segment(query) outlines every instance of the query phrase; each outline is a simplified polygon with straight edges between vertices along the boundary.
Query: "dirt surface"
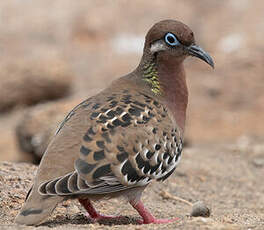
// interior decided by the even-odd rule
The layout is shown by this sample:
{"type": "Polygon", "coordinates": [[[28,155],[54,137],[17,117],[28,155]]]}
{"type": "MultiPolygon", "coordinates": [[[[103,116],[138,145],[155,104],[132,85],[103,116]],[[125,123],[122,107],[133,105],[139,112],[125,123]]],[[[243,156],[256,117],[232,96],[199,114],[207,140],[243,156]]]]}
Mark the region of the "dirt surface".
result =
{"type": "MultiPolygon", "coordinates": [[[[260,143],[255,143],[248,139],[245,139],[234,145],[216,146],[198,146],[185,149],[181,163],[174,174],[164,183],[152,183],[145,191],[143,197],[143,201],[156,217],[163,218],[170,218],[177,217],[180,219],[173,223],[162,225],[137,225],[138,214],[124,201],[120,204],[120,200],[116,200],[102,201],[95,204],[99,211],[106,214],[118,215],[122,214],[126,216],[119,221],[92,223],[85,217],[85,212],[76,201],[66,201],[58,206],[52,216],[37,229],[49,229],[50,227],[57,229],[124,229],[124,224],[126,229],[224,229],[228,230],[233,229],[263,229],[264,225],[264,185],[263,181],[264,165],[264,145],[260,143]],[[183,199],[189,202],[193,203],[199,200],[204,202],[211,209],[211,215],[209,218],[199,217],[190,217],[192,207],[184,202],[174,200],[175,196],[183,199]]],[[[32,179],[36,170],[35,166],[29,164],[2,162],[0,165],[1,169],[0,186],[1,193],[0,220],[0,229],[34,229],[34,227],[28,227],[18,226],[13,223],[14,218],[23,202],[27,191],[32,183],[32,179]]]]}
{"type": "MultiPolygon", "coordinates": [[[[263,0],[199,0],[177,1],[173,0],[133,1],[110,0],[98,1],[46,0],[24,1],[10,0],[0,2],[0,65],[4,67],[6,63],[13,68],[0,68],[0,89],[1,101],[5,103],[11,98],[12,104],[5,113],[0,113],[0,215],[0,229],[26,229],[35,228],[14,225],[13,220],[20,207],[31,184],[36,166],[14,162],[29,162],[33,159],[19,148],[16,132],[18,125],[25,138],[37,136],[47,129],[49,133],[56,128],[59,118],[67,114],[68,107],[74,99],[77,103],[108,85],[111,81],[135,68],[141,58],[145,32],[157,21],[170,18],[181,20],[193,29],[198,44],[211,54],[215,62],[214,71],[199,60],[188,58],[185,63],[189,90],[189,103],[185,137],[188,142],[188,148],[184,150],[182,161],[175,174],[164,183],[155,183],[148,187],[143,196],[143,200],[157,217],[179,217],[179,221],[168,225],[152,225],[144,226],[136,225],[137,213],[127,204],[120,206],[118,200],[100,202],[96,205],[103,213],[127,215],[121,222],[93,224],[86,219],[83,211],[77,202],[66,202],[59,206],[49,220],[37,229],[125,229],[176,229],[264,229],[264,141],[264,93],[263,89],[264,57],[263,47],[264,27],[263,19],[264,5],[263,0]],[[25,95],[36,104],[39,99],[26,88],[32,86],[25,80],[35,76],[44,77],[46,72],[51,80],[66,83],[71,95],[61,101],[42,101],[43,104],[29,107],[29,103],[17,103],[22,98],[14,99],[14,95],[25,95]],[[190,217],[191,207],[185,203],[173,200],[174,195],[193,203],[199,200],[203,201],[212,209],[210,218],[190,217]],[[16,73],[16,81],[11,85],[17,85],[20,91],[13,92],[11,87],[3,85],[9,81],[10,73],[16,73]],[[63,63],[63,74],[53,74],[53,70],[58,68],[56,62],[63,63]],[[70,84],[65,76],[69,73],[70,84]],[[29,119],[25,119],[24,114],[29,114],[29,119]],[[54,108],[60,110],[53,114],[54,108]]],[[[48,91],[42,91],[44,100],[49,99],[48,91]]],[[[35,147],[38,153],[45,148],[42,144],[35,147]]],[[[41,144],[49,139],[44,135],[41,144]]],[[[36,79],[30,83],[41,83],[36,79]]]]}

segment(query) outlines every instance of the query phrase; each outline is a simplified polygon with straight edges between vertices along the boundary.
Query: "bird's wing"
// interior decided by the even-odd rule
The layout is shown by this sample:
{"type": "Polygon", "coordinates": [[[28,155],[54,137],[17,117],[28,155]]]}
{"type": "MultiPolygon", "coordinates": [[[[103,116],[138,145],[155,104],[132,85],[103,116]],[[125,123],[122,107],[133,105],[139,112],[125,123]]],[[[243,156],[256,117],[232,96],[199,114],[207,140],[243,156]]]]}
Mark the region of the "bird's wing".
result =
{"type": "Polygon", "coordinates": [[[103,103],[93,103],[92,110],[83,121],[86,126],[86,131],[83,135],[79,150],[79,157],[75,162],[75,171],[69,173],[51,180],[46,181],[40,185],[39,190],[41,194],[57,195],[86,194],[102,194],[114,192],[137,186],[146,186],[152,179],[162,180],[166,179],[174,170],[179,160],[182,148],[182,144],[179,131],[171,119],[165,107],[161,105],[158,101],[148,96],[141,93],[131,94],[130,95],[128,89],[118,96],[114,94],[107,97],[103,103]]]}

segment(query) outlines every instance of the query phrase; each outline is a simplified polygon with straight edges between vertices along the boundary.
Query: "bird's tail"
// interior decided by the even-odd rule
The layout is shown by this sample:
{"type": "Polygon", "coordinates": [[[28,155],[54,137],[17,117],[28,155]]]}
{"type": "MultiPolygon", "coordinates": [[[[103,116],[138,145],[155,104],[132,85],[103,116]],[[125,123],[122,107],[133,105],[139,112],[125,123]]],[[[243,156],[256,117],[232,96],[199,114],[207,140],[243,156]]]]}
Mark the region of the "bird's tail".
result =
{"type": "Polygon", "coordinates": [[[54,196],[43,196],[38,193],[38,189],[34,185],[33,188],[30,190],[25,202],[18,215],[16,216],[15,221],[16,223],[26,225],[37,225],[43,222],[52,212],[58,203],[62,201],[64,197],[54,196]]]}

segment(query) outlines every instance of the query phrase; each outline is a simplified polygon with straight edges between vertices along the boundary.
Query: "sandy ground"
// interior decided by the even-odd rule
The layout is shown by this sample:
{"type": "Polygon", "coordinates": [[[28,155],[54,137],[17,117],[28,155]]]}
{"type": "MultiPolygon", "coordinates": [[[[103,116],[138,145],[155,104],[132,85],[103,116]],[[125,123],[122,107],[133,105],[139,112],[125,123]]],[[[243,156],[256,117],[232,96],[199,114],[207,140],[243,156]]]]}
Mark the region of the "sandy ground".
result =
{"type": "MultiPolygon", "coordinates": [[[[259,151],[264,148],[263,144],[257,143],[251,143],[244,141],[235,145],[213,146],[198,146],[185,149],[182,161],[176,171],[168,180],[163,183],[153,183],[146,189],[143,196],[143,200],[146,206],[159,218],[170,218],[177,217],[180,219],[173,223],[161,225],[137,225],[136,222],[138,215],[129,205],[124,202],[120,206],[120,200],[112,200],[99,202],[95,205],[102,213],[118,215],[123,214],[125,217],[119,221],[92,223],[84,216],[85,212],[76,201],[66,201],[58,206],[50,218],[37,229],[48,229],[51,227],[55,229],[123,229],[164,229],[257,229],[263,229],[264,225],[264,185],[263,181],[264,163],[264,154],[259,151]],[[199,217],[190,217],[191,207],[187,204],[174,199],[175,196],[193,203],[199,200],[204,202],[211,209],[211,215],[209,218],[199,217]]],[[[25,198],[26,190],[30,187],[36,167],[28,164],[3,162],[1,164],[2,173],[0,190],[2,191],[1,195],[0,218],[0,229],[36,229],[33,227],[24,227],[13,224],[13,220],[25,198]]]]}

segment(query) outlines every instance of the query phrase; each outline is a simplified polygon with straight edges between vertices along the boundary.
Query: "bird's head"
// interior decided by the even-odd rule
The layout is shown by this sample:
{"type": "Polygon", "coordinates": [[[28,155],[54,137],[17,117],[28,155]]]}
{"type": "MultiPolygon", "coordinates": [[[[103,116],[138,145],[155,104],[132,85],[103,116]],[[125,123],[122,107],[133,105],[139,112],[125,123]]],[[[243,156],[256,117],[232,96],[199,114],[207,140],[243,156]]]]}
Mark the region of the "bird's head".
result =
{"type": "Polygon", "coordinates": [[[183,60],[188,56],[193,56],[201,59],[207,63],[214,68],[214,64],[213,60],[209,54],[203,50],[200,46],[196,45],[193,32],[191,30],[188,26],[178,21],[174,20],[164,20],[155,24],[149,31],[146,36],[145,46],[144,51],[149,54],[152,55],[160,54],[161,52],[167,56],[181,60],[183,60]]]}

